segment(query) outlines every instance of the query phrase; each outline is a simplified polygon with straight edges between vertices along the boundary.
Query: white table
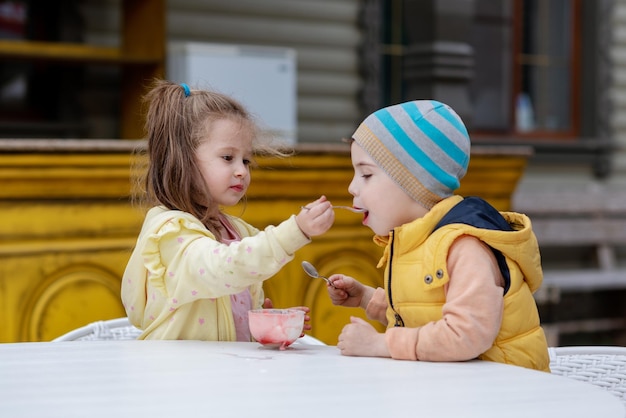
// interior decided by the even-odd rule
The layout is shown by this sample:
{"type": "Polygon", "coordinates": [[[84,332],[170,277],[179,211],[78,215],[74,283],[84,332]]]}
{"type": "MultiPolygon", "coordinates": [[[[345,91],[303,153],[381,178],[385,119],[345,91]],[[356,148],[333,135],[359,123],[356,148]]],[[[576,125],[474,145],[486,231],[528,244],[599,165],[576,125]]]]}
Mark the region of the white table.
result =
{"type": "Polygon", "coordinates": [[[389,359],[346,357],[339,354],[336,347],[295,344],[288,350],[265,349],[256,343],[229,343],[186,341],[84,341],[73,342],[0,344],[0,417],[80,417],[135,418],[174,417],[290,417],[342,418],[393,417],[522,417],[527,418],[594,417],[610,418],[626,416],[626,410],[616,397],[590,384],[527,369],[488,362],[440,363],[397,361],[389,359]]]}

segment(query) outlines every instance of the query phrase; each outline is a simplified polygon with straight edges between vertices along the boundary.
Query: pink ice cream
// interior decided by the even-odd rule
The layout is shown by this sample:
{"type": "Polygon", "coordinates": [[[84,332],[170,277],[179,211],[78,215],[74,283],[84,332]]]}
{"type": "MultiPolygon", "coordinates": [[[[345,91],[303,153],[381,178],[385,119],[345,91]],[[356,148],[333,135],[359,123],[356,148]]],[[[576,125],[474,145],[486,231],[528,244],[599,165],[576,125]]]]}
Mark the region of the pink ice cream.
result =
{"type": "Polygon", "coordinates": [[[250,332],[256,341],[265,346],[279,347],[280,350],[284,350],[296,340],[302,334],[304,323],[304,312],[300,310],[290,309],[258,309],[249,311],[248,315],[250,332]]]}

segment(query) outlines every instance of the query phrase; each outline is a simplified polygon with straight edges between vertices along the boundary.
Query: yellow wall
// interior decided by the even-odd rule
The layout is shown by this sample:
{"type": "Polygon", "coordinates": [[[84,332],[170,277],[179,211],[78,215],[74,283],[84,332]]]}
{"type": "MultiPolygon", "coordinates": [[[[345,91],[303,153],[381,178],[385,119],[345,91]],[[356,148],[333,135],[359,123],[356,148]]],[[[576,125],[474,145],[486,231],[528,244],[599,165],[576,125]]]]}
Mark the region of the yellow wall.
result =
{"type": "MultiPolygon", "coordinates": [[[[132,149],[142,143],[127,141],[70,141],[0,140],[0,319],[0,342],[31,341],[47,341],[70,330],[94,321],[125,316],[119,298],[120,278],[142,222],[143,214],[129,203],[131,164],[134,160],[132,149]]],[[[301,260],[311,261],[323,275],[339,272],[351,275],[372,286],[381,286],[381,272],[375,268],[381,250],[372,243],[370,230],[361,225],[361,216],[337,210],[335,224],[329,232],[298,252],[295,259],[265,285],[266,293],[277,307],[306,305],[312,308],[312,335],[332,345],[351,314],[364,317],[361,311],[332,306],[326,294],[324,281],[307,277],[300,267],[301,260]]],[[[261,159],[259,168],[255,169],[246,204],[229,210],[259,228],[278,223],[323,193],[336,204],[352,205],[347,188],[353,174],[347,147],[337,148],[300,149],[297,155],[284,159],[261,159]]],[[[528,153],[525,149],[481,149],[474,149],[469,171],[459,193],[466,195],[481,195],[501,210],[508,209],[511,195],[524,169],[528,153]]]]}

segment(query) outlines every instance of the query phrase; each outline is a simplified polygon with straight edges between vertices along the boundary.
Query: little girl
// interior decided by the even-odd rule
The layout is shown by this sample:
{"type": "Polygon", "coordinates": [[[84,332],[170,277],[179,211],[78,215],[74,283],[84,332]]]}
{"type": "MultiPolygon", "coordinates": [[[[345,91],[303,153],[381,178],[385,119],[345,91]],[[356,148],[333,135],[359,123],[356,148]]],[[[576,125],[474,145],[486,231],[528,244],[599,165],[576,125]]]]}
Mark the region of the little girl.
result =
{"type": "MultiPolygon", "coordinates": [[[[148,105],[146,124],[149,164],[145,184],[148,203],[154,206],[148,211],[134,250],[127,265],[122,282],[122,301],[131,323],[144,331],[139,339],[188,339],[222,341],[251,341],[247,319],[247,310],[272,306],[271,301],[264,298],[262,282],[271,277],[293,258],[295,252],[331,227],[335,217],[329,201],[323,196],[280,224],[259,231],[239,218],[224,214],[220,208],[235,205],[244,197],[250,183],[250,168],[257,146],[257,129],[251,117],[243,107],[231,98],[214,92],[190,89],[187,85],[158,80],[145,98],[148,105]]],[[[279,155],[280,151],[265,147],[264,151],[279,155]]]]}

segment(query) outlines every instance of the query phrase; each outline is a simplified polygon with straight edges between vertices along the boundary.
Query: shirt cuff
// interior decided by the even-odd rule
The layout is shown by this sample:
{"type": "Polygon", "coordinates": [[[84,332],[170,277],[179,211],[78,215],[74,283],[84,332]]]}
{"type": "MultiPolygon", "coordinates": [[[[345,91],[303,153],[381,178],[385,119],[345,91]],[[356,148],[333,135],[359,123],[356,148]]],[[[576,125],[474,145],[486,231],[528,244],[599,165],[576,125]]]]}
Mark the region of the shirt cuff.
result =
{"type": "Polygon", "coordinates": [[[372,296],[365,309],[367,318],[371,320],[375,320],[384,324],[386,324],[386,314],[387,304],[386,297],[384,289],[379,287],[374,292],[372,296]]]}
{"type": "Polygon", "coordinates": [[[389,328],[385,333],[385,338],[388,350],[393,359],[402,360],[418,360],[417,353],[417,345],[419,332],[419,328],[393,327],[395,328],[389,328]]]}
{"type": "MultiPolygon", "coordinates": [[[[304,246],[311,242],[311,239],[303,233],[297,224],[295,215],[291,215],[289,218],[277,226],[273,228],[276,238],[285,252],[291,255],[304,246]]],[[[268,227],[270,230],[272,227],[268,227]]]]}

